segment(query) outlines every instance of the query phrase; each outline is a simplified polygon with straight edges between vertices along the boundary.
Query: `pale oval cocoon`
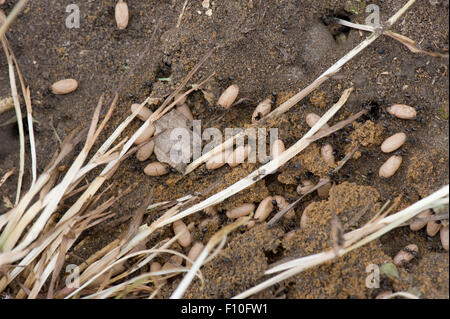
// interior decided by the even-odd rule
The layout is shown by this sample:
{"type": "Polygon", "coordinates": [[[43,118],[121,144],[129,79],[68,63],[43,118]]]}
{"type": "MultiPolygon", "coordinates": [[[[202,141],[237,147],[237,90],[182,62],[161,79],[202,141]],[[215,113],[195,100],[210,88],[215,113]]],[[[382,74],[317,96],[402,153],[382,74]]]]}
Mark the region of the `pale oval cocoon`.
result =
{"type": "Polygon", "coordinates": [[[440,230],[442,226],[442,225],[439,221],[431,220],[427,223],[426,231],[428,236],[430,237],[434,237],[440,230]]]}
{"type": "Polygon", "coordinates": [[[253,204],[247,203],[227,211],[226,216],[231,219],[235,219],[241,217],[246,216],[253,212],[255,208],[255,205],[253,204]]]}
{"type": "Polygon", "coordinates": [[[327,143],[321,147],[321,156],[325,163],[326,163],[331,166],[335,165],[335,159],[333,153],[333,146],[332,148],[331,144],[327,143]]]}
{"type": "Polygon", "coordinates": [[[440,233],[440,234],[441,243],[443,247],[447,252],[449,249],[449,227],[448,225],[446,226],[441,228],[440,233]]]}
{"type": "Polygon", "coordinates": [[[306,180],[302,182],[304,183],[298,185],[296,190],[298,194],[303,195],[304,195],[313,189],[315,185],[310,180],[306,180]]]}
{"type": "Polygon", "coordinates": [[[176,110],[180,112],[181,113],[192,122],[194,119],[194,118],[190,109],[188,105],[187,104],[183,104],[181,105],[176,107],[176,110]]]}
{"type": "Polygon", "coordinates": [[[247,222],[243,225],[247,227],[247,229],[249,229],[253,228],[256,224],[255,220],[251,220],[247,222]]]}
{"type": "Polygon", "coordinates": [[[189,231],[186,225],[183,221],[179,220],[178,220],[173,223],[173,229],[176,236],[180,233],[182,233],[178,239],[178,243],[183,247],[187,247],[191,245],[192,241],[191,233],[189,231]]]}
{"type": "Polygon", "coordinates": [[[284,240],[290,241],[294,238],[296,234],[296,230],[292,230],[290,231],[284,235],[284,240]]]}
{"type": "Polygon", "coordinates": [[[218,100],[217,104],[222,107],[226,109],[228,109],[233,103],[236,99],[238,95],[239,91],[239,87],[237,85],[233,84],[234,85],[229,86],[221,95],[218,100]]]}
{"type": "Polygon", "coordinates": [[[301,229],[305,229],[307,227],[308,223],[308,217],[305,212],[307,210],[305,209],[302,214],[302,215],[300,219],[300,227],[301,229]]]}
{"type": "Polygon", "coordinates": [[[136,154],[136,158],[140,161],[144,161],[146,160],[152,155],[154,148],[155,145],[153,140],[148,142],[139,149],[136,154]]]}
{"type": "Polygon", "coordinates": [[[402,119],[413,119],[415,118],[417,114],[416,110],[412,107],[404,104],[393,104],[393,105],[387,108],[387,112],[396,117],[402,119]]]}
{"type": "Polygon", "coordinates": [[[115,7],[115,18],[118,29],[121,30],[125,29],[127,27],[129,19],[129,11],[127,3],[122,0],[119,0],[115,7]]]}
{"type": "Polygon", "coordinates": [[[272,203],[273,197],[269,196],[267,197],[261,201],[257,208],[255,213],[254,218],[260,221],[261,222],[265,220],[273,210],[273,205],[272,203]]]}
{"type": "Polygon", "coordinates": [[[211,158],[206,162],[206,168],[210,170],[216,169],[221,167],[226,164],[225,154],[226,153],[222,152],[218,154],[217,154],[211,158]]]}
{"type": "Polygon", "coordinates": [[[253,113],[252,118],[252,122],[254,123],[258,121],[269,113],[271,109],[272,102],[270,98],[267,98],[258,104],[253,113]]]}
{"type": "Polygon", "coordinates": [[[395,173],[399,168],[402,162],[402,158],[401,156],[393,155],[380,167],[379,172],[379,176],[381,177],[388,178],[394,175],[395,173]]]}
{"type": "Polygon", "coordinates": [[[170,262],[166,262],[166,264],[165,262],[161,269],[161,271],[170,270],[177,268],[178,268],[177,266],[170,262]]]}
{"type": "MultiPolygon", "coordinates": [[[[204,248],[204,246],[201,242],[197,241],[198,242],[195,242],[189,251],[187,257],[193,261],[195,261],[199,256],[204,248]]],[[[189,266],[193,265],[192,264],[191,262],[187,261],[186,260],[186,265],[189,266]]]]}
{"type": "MultiPolygon", "coordinates": [[[[285,209],[286,208],[290,205],[283,196],[277,195],[276,195],[272,197],[276,202],[277,206],[280,211],[285,209]]],[[[285,213],[283,217],[289,219],[295,217],[295,212],[293,208],[292,208],[287,212],[285,213]]]]}
{"type": "MultiPolygon", "coordinates": [[[[136,116],[137,118],[143,121],[145,121],[152,115],[152,111],[146,107],[144,105],[136,116]]],[[[131,105],[131,112],[135,112],[138,108],[140,104],[136,104],[136,103],[131,105]]]]}
{"type": "MultiPolygon", "coordinates": [[[[311,127],[313,127],[320,119],[322,117],[314,113],[308,113],[305,118],[306,122],[310,128],[311,127]]],[[[322,127],[321,129],[325,128],[329,128],[329,126],[326,122],[322,127]]]]}
{"type": "Polygon", "coordinates": [[[2,9],[0,9],[0,27],[5,23],[6,19],[6,15],[2,9]]]}
{"type": "MultiPolygon", "coordinates": [[[[317,193],[318,195],[321,199],[325,199],[328,198],[329,192],[332,186],[330,182],[328,182],[317,189],[317,193]]],[[[325,179],[321,178],[319,181],[319,183],[325,179]]]]}
{"type": "Polygon", "coordinates": [[[376,299],[385,299],[385,297],[390,296],[392,293],[392,291],[390,290],[386,291],[383,291],[378,294],[375,298],[376,299]]]}
{"type": "Polygon", "coordinates": [[[153,177],[160,176],[167,174],[169,171],[168,165],[164,163],[156,162],[155,162],[148,164],[144,169],[144,173],[149,176],[155,176],[153,177]]]}
{"type": "Polygon", "coordinates": [[[205,207],[204,212],[207,214],[211,216],[216,216],[218,212],[217,208],[215,207],[217,206],[210,206],[206,208],[205,207]]]}
{"type": "Polygon", "coordinates": [[[387,153],[394,151],[401,147],[406,141],[407,137],[405,133],[398,133],[393,135],[388,138],[382,143],[381,148],[382,152],[387,153]]]}
{"type": "Polygon", "coordinates": [[[147,141],[148,140],[152,137],[156,129],[154,125],[151,123],[149,123],[148,127],[144,129],[144,131],[138,136],[134,142],[134,144],[140,144],[147,141]]]}
{"type": "Polygon", "coordinates": [[[426,218],[430,217],[432,214],[430,209],[428,209],[426,210],[421,212],[413,218],[412,222],[410,224],[410,229],[413,231],[417,231],[423,228],[427,223],[426,218]]]}
{"type": "Polygon", "coordinates": [[[393,263],[398,266],[408,262],[412,260],[418,252],[418,246],[414,244],[410,244],[397,253],[393,260],[393,263]]]}
{"type": "Polygon", "coordinates": [[[63,79],[52,84],[50,88],[52,93],[57,95],[66,94],[70,93],[76,90],[78,86],[78,82],[74,79],[63,79]]]}
{"type": "Polygon", "coordinates": [[[178,255],[172,255],[170,258],[170,262],[174,264],[174,265],[181,266],[181,265],[183,261],[183,257],[182,257],[178,255]]]}
{"type": "Polygon", "coordinates": [[[210,217],[212,218],[207,218],[201,221],[198,226],[199,229],[207,228],[210,226],[214,227],[218,225],[220,222],[219,216],[215,215],[217,216],[210,217]]]}
{"type": "Polygon", "coordinates": [[[285,150],[285,146],[282,140],[278,139],[273,143],[271,149],[272,147],[272,159],[274,159],[280,156],[285,150]]]}
{"type": "Polygon", "coordinates": [[[244,162],[247,158],[252,148],[248,145],[241,145],[236,148],[230,155],[227,159],[227,164],[231,167],[233,168],[244,162]]]}

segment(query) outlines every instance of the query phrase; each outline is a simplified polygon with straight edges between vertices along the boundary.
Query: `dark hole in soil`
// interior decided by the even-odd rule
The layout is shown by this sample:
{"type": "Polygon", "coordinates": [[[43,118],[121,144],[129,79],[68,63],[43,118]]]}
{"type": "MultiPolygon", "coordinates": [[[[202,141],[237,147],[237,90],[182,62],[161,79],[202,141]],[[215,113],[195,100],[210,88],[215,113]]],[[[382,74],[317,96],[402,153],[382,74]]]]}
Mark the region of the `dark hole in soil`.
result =
{"type": "Polygon", "coordinates": [[[338,10],[330,9],[328,13],[327,14],[323,14],[321,18],[322,22],[327,26],[330,32],[333,36],[336,41],[337,37],[341,34],[343,34],[346,36],[348,35],[350,31],[350,27],[343,26],[335,22],[334,18],[338,18],[343,20],[350,21],[350,18],[342,9],[338,10]]]}

